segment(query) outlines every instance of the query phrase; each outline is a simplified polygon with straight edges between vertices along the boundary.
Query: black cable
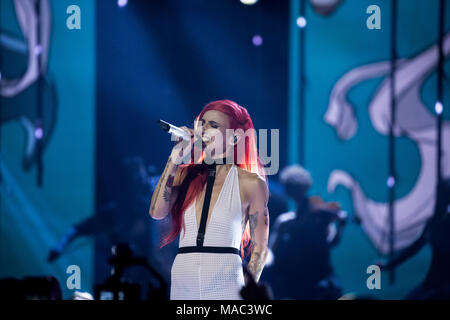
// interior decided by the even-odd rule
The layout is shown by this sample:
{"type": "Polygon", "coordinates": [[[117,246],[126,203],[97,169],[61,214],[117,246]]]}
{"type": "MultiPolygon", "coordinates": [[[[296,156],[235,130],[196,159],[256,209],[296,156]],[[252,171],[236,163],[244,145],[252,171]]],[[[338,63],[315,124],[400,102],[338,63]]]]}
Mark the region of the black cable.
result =
{"type": "MultiPolygon", "coordinates": [[[[395,86],[395,78],[397,54],[396,40],[397,38],[397,0],[392,0],[391,5],[391,42],[390,44],[391,54],[390,87],[391,113],[391,121],[389,135],[389,178],[388,182],[389,194],[389,257],[390,262],[394,258],[395,244],[395,212],[394,208],[395,198],[396,173],[395,166],[395,142],[394,129],[396,121],[396,109],[395,86]]],[[[395,274],[394,269],[389,273],[389,278],[390,284],[394,284],[395,280],[395,274]]]]}
{"type": "MultiPolygon", "coordinates": [[[[3,170],[1,166],[0,170],[0,244],[2,243],[1,241],[2,237],[1,233],[2,227],[2,223],[3,211],[2,204],[3,180],[3,170]]],[[[3,78],[3,50],[0,42],[0,80],[2,76],[3,78]]],[[[0,121],[3,119],[3,106],[2,108],[3,100],[1,93],[0,96],[0,121]]],[[[2,141],[2,122],[0,122],[0,156],[2,155],[2,149],[1,151],[2,141]]],[[[0,16],[0,40],[2,37],[2,26],[1,13],[0,16]]],[[[1,156],[0,159],[0,165],[1,165],[3,160],[1,156]]],[[[0,81],[0,92],[1,90],[1,79],[0,81]]]]}
{"type": "MultiPolygon", "coordinates": [[[[445,8],[445,0],[439,0],[439,9],[438,36],[439,36],[438,43],[438,55],[437,78],[437,103],[440,103],[443,107],[443,95],[444,73],[443,67],[444,63],[443,44],[445,22],[444,18],[445,8]]],[[[437,113],[437,174],[436,199],[436,207],[438,203],[438,199],[442,185],[443,178],[442,175],[442,132],[443,114],[443,110],[439,113],[437,113]]],[[[436,210],[434,214],[440,214],[440,210],[436,210]]]]}
{"type": "MultiPolygon", "coordinates": [[[[300,56],[299,67],[300,82],[299,87],[299,125],[299,131],[300,136],[299,141],[300,146],[299,147],[300,154],[299,155],[299,162],[301,165],[305,165],[304,160],[305,162],[305,81],[306,77],[305,72],[305,45],[306,41],[305,34],[305,27],[301,27],[299,32],[300,42],[299,47],[300,45],[299,52],[300,56]]],[[[300,16],[306,19],[306,0],[300,0],[300,16]]]]}
{"type": "MultiPolygon", "coordinates": [[[[36,2],[37,29],[37,39],[38,57],[37,55],[38,63],[37,93],[37,114],[35,122],[35,130],[38,129],[39,133],[36,139],[36,148],[37,170],[37,183],[40,188],[42,186],[43,166],[42,160],[43,142],[43,138],[44,134],[43,130],[42,111],[42,87],[43,89],[41,73],[42,65],[41,60],[43,48],[42,46],[41,29],[41,2],[40,0],[36,2]]],[[[36,54],[33,51],[32,54],[36,54]]]]}

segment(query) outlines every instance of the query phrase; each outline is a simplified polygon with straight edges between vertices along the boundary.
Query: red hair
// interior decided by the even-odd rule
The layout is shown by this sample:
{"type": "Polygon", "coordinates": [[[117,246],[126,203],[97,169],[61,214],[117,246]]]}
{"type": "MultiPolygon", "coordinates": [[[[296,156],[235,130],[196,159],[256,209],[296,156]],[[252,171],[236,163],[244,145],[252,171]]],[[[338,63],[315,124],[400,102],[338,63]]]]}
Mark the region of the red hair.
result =
{"type": "MultiPolygon", "coordinates": [[[[230,129],[236,130],[241,128],[247,135],[243,137],[245,153],[238,152],[238,143],[234,147],[234,164],[248,171],[258,174],[267,181],[264,171],[264,167],[259,158],[256,145],[255,132],[252,121],[248,112],[245,108],[230,100],[219,100],[208,103],[196,118],[196,121],[200,120],[207,111],[216,110],[228,115],[230,119],[230,129]]],[[[188,170],[183,181],[179,187],[178,195],[170,213],[172,223],[171,230],[163,239],[161,243],[161,248],[174,240],[181,232],[185,228],[183,218],[184,212],[193,202],[203,189],[206,179],[207,173],[205,166],[194,163],[181,165],[180,166],[188,170]]],[[[244,252],[247,247],[248,253],[253,249],[250,243],[251,238],[250,236],[249,223],[247,222],[240,246],[241,251],[241,255],[244,259],[244,252]]]]}

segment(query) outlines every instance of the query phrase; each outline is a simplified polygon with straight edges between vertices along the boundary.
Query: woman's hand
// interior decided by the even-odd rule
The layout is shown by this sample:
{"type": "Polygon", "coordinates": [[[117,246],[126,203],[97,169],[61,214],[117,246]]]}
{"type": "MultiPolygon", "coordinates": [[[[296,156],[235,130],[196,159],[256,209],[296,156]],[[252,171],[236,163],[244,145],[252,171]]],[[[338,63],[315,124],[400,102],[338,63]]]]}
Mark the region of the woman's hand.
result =
{"type": "Polygon", "coordinates": [[[188,150],[190,156],[192,149],[192,148],[194,141],[194,129],[189,128],[185,126],[180,127],[180,128],[187,132],[191,137],[190,141],[183,140],[182,138],[178,138],[173,147],[170,156],[171,161],[175,164],[177,165],[183,163],[183,159],[189,155],[184,150],[188,150]]]}

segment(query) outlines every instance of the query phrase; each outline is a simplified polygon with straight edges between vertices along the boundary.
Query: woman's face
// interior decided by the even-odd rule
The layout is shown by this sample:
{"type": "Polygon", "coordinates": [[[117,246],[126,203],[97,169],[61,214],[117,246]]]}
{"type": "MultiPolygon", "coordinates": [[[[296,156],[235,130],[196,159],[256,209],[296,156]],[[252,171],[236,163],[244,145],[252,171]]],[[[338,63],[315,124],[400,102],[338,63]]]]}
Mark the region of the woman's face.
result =
{"type": "Polygon", "coordinates": [[[230,129],[230,117],[226,114],[216,110],[210,110],[204,113],[197,126],[197,131],[200,135],[199,131],[201,126],[201,134],[203,138],[203,148],[210,150],[212,156],[220,156],[226,152],[228,146],[232,145],[227,142],[226,129],[230,129]]]}

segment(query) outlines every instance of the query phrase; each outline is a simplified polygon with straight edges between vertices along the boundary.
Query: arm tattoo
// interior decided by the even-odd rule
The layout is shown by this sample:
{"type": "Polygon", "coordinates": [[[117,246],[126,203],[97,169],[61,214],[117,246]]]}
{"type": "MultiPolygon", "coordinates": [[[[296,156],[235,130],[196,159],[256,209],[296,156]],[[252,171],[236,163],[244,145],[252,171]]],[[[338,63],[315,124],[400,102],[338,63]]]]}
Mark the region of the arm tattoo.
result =
{"type": "Polygon", "coordinates": [[[171,187],[173,187],[174,177],[174,175],[169,175],[168,180],[167,178],[166,186],[171,187]]]}
{"type": "Polygon", "coordinates": [[[257,224],[257,220],[259,212],[258,211],[252,214],[249,214],[249,220],[251,237],[252,249],[252,254],[248,266],[249,271],[251,272],[256,281],[258,281],[264,265],[264,260],[261,254],[260,250],[259,245],[255,240],[255,235],[254,235],[257,224]]]}
{"type": "Polygon", "coordinates": [[[244,232],[246,225],[246,221],[247,223],[246,218],[246,214],[243,214],[241,220],[241,228],[242,232],[244,232]]]}
{"type": "Polygon", "coordinates": [[[258,268],[259,270],[261,266],[262,265],[258,264],[258,260],[260,260],[260,253],[255,251],[252,256],[253,260],[252,258],[248,266],[249,270],[252,274],[256,276],[258,273],[258,268]]]}
{"type": "MultiPolygon", "coordinates": [[[[152,199],[153,201],[152,206],[152,210],[154,210],[157,199],[158,199],[161,187],[161,183],[159,183],[156,191],[156,195],[157,196],[152,199]]],[[[165,179],[165,175],[170,162],[171,161],[171,157],[169,157],[168,161],[164,170],[160,178],[160,180],[161,182],[165,179]]]]}
{"type": "Polygon", "coordinates": [[[268,243],[267,235],[269,220],[269,215],[267,205],[268,205],[267,200],[264,202],[264,206],[261,218],[264,224],[258,225],[258,215],[262,212],[257,210],[254,214],[249,214],[249,218],[250,230],[252,241],[252,254],[248,266],[248,268],[251,273],[256,281],[259,281],[262,271],[264,267],[267,254],[267,241],[268,243]],[[255,238],[255,233],[258,235],[255,238]]]}
{"type": "Polygon", "coordinates": [[[169,176],[166,183],[165,188],[164,186],[163,199],[167,202],[171,201],[170,200],[171,193],[171,189],[170,189],[173,185],[174,175],[169,175],[169,176]]]}
{"type": "Polygon", "coordinates": [[[257,225],[257,220],[258,212],[256,212],[252,214],[249,214],[249,218],[250,230],[252,240],[253,242],[254,236],[254,231],[257,225]]]}

